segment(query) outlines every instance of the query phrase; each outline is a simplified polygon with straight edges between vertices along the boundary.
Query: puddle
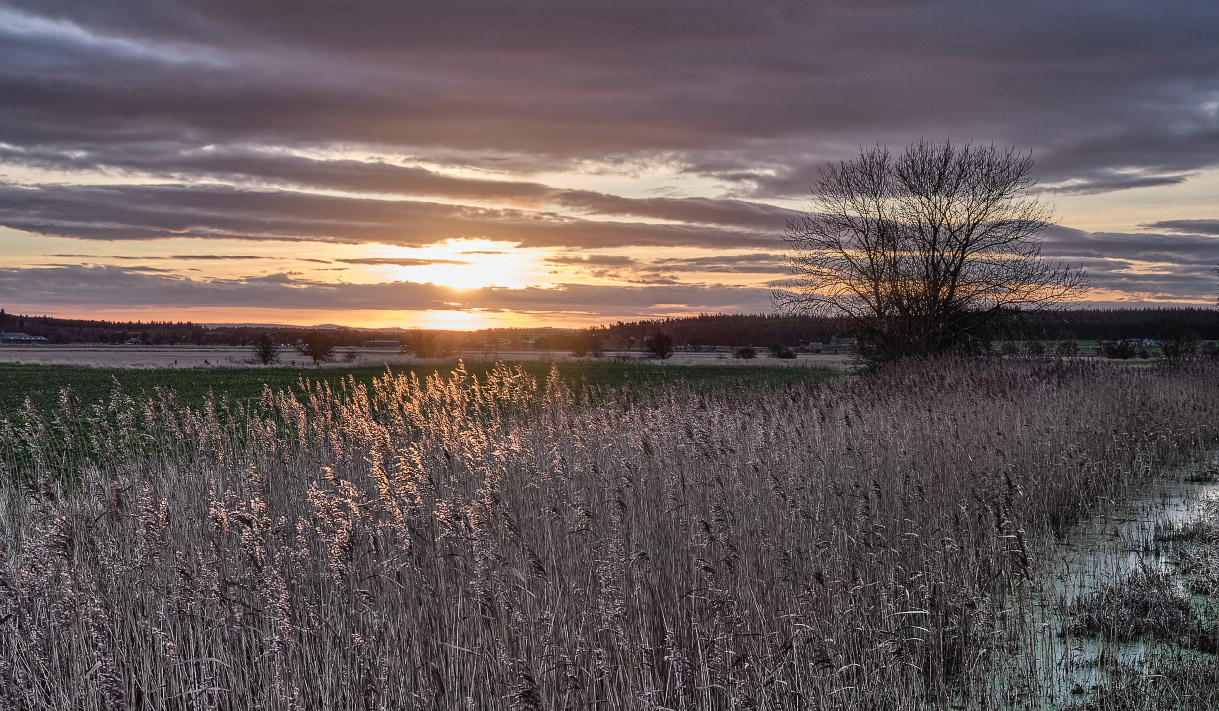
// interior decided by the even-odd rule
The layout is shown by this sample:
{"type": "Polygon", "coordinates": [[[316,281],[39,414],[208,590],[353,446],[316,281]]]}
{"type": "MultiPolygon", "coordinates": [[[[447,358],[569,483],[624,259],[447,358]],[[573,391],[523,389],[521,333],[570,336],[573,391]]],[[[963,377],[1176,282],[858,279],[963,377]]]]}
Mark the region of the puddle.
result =
{"type": "MultiPolygon", "coordinates": [[[[1190,477],[1219,466],[1219,453],[1152,481],[1125,500],[1108,508],[1107,512],[1072,527],[1055,548],[1044,574],[1045,585],[1027,611],[1031,644],[1024,648],[1034,652],[1033,664],[1042,680],[1041,693],[1049,709],[1087,700],[1097,688],[1109,680],[1115,667],[1137,668],[1157,651],[1181,651],[1170,643],[1142,636],[1127,642],[1062,634],[1071,621],[1064,614],[1064,605],[1092,600],[1099,589],[1134,574],[1166,581],[1165,591],[1188,599],[1195,613],[1207,618],[1214,618],[1214,602],[1203,596],[1189,594],[1172,562],[1172,553],[1178,546],[1158,540],[1156,536],[1208,515],[1208,505],[1219,500],[1219,482],[1188,481],[1190,477]]],[[[1137,625],[1147,620],[1134,620],[1137,625]]]]}

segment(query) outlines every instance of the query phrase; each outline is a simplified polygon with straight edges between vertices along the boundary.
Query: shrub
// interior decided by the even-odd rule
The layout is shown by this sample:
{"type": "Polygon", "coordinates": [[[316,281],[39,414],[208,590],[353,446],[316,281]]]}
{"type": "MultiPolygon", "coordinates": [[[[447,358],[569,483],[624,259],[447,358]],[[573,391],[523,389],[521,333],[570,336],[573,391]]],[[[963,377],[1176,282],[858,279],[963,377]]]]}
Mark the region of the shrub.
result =
{"type": "Polygon", "coordinates": [[[733,352],[734,357],[738,359],[751,359],[755,358],[757,354],[756,349],[746,346],[736,348],[733,352]]]}
{"type": "Polygon", "coordinates": [[[1119,339],[1111,341],[1103,341],[1098,344],[1098,348],[1101,354],[1110,359],[1119,359],[1124,360],[1134,358],[1139,355],[1140,349],[1139,342],[1135,339],[1119,339]]]}
{"type": "Polygon", "coordinates": [[[416,357],[425,359],[444,358],[452,355],[453,351],[452,345],[448,339],[442,335],[432,331],[421,331],[410,334],[407,339],[407,345],[416,357]]]}
{"type": "Polygon", "coordinates": [[[1055,348],[1055,354],[1062,357],[1070,357],[1077,356],[1079,352],[1078,342],[1072,340],[1066,340],[1059,342],[1055,348]]]}
{"type": "Polygon", "coordinates": [[[271,334],[262,334],[255,338],[252,344],[253,358],[254,362],[264,365],[270,365],[278,361],[280,354],[280,349],[274,338],[271,334]]]}
{"type": "Polygon", "coordinates": [[[673,354],[674,346],[674,341],[672,336],[668,332],[662,331],[656,331],[647,340],[645,344],[645,350],[647,355],[652,358],[661,359],[667,359],[673,354]]]}
{"type": "Polygon", "coordinates": [[[596,333],[591,330],[583,330],[575,338],[573,345],[573,355],[576,357],[582,357],[591,356],[597,358],[603,357],[604,349],[601,339],[596,333]]]}
{"type": "Polygon", "coordinates": [[[328,361],[332,356],[336,344],[332,336],[326,333],[318,331],[310,331],[301,338],[297,345],[297,350],[300,354],[311,358],[315,365],[328,361]]]}

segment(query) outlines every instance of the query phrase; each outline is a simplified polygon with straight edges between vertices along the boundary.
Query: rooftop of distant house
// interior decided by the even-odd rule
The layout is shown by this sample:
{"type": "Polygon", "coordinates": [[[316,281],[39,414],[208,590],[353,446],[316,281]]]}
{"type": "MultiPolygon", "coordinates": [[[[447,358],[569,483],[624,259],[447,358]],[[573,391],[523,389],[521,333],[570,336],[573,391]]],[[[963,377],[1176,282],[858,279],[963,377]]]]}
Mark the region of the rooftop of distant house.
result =
{"type": "Polygon", "coordinates": [[[25,333],[7,332],[0,332],[0,343],[43,343],[49,340],[42,336],[33,336],[25,333]]]}

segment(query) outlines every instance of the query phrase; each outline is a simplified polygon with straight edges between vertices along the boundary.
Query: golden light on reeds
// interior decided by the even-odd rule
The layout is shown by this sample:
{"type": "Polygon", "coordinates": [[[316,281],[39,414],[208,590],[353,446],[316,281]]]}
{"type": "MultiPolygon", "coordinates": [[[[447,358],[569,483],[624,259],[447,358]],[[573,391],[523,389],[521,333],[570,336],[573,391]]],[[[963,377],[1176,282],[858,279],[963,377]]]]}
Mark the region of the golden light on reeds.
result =
{"type": "Polygon", "coordinates": [[[447,375],[386,374],[371,385],[304,383],[297,393],[265,391],[260,403],[185,408],[167,391],[87,406],[68,393],[51,416],[32,410],[0,426],[0,551],[0,693],[31,708],[54,708],[65,698],[84,708],[166,708],[179,702],[221,708],[400,708],[895,709],[1044,707],[1060,662],[1035,656],[1047,629],[1029,624],[1027,597],[1058,531],[1167,464],[1185,460],[1219,440],[1219,381],[1212,366],[1165,371],[1046,358],[909,364],[866,382],[770,389],[603,389],[565,382],[557,370],[545,383],[505,365],[476,378],[462,367],[447,375]]]}

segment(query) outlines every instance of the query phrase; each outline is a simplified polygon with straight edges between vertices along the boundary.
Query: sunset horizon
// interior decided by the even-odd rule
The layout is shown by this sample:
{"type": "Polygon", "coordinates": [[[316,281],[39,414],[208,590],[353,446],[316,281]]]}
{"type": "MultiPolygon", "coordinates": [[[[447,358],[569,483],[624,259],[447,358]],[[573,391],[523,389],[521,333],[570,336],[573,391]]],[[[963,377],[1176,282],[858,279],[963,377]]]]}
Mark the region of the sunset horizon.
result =
{"type": "Polygon", "coordinates": [[[259,4],[168,2],[152,10],[134,1],[111,4],[0,2],[0,83],[8,100],[0,110],[0,303],[10,311],[82,318],[409,328],[568,327],[703,313],[768,313],[772,292],[790,280],[783,226],[809,206],[820,170],[879,144],[895,151],[920,140],[1009,147],[1033,153],[1035,193],[1053,207],[1055,223],[1040,235],[1045,259],[1085,269],[1092,284],[1081,305],[1132,307],[1214,305],[1219,243],[1219,59],[1206,28],[1217,25],[1216,10],[1182,2],[1175,12],[1045,3],[1014,10],[945,3],[828,5],[820,8],[619,3],[609,6],[454,4],[420,11],[409,4],[371,3],[344,10],[325,2],[259,4]]]}

